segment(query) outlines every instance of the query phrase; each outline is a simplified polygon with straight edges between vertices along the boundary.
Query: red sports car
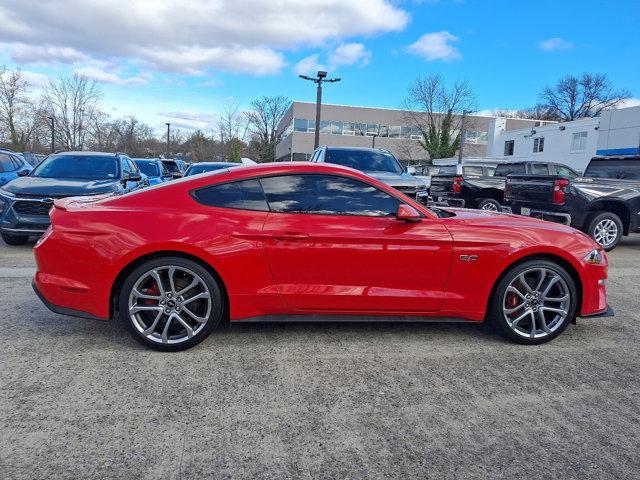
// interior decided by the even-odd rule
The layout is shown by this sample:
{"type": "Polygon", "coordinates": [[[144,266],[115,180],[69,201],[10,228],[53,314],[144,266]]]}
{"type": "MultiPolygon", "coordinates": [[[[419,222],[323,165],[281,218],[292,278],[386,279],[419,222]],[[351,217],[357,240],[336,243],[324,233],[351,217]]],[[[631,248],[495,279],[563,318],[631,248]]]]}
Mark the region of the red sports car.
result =
{"type": "Polygon", "coordinates": [[[540,220],[482,211],[429,209],[384,184],[354,170],[329,164],[286,163],[261,165],[198,175],[121,196],[56,200],[51,213],[52,225],[34,248],[38,267],[34,282],[35,291],[53,312],[100,319],[120,317],[139,341],[159,350],[181,350],[197,344],[226,321],[329,319],[436,320],[494,321],[500,331],[519,343],[542,344],[560,334],[576,317],[611,314],[606,299],[607,258],[601,248],[583,233],[569,227],[540,220]]]}

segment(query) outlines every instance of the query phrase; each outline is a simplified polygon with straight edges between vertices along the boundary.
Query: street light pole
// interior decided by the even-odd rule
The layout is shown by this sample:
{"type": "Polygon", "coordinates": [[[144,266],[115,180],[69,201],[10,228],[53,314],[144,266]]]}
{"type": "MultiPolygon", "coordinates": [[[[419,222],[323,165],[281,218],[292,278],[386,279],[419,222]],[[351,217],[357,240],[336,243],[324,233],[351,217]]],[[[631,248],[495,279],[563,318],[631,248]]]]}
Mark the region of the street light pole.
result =
{"type": "Polygon", "coordinates": [[[50,117],[46,117],[51,121],[51,153],[54,153],[55,149],[55,130],[54,117],[52,116],[48,116],[50,117]]]}
{"type": "Polygon", "coordinates": [[[166,150],[166,157],[169,158],[170,144],[170,123],[166,123],[167,129],[167,138],[166,143],[167,141],[166,150]]]}
{"type": "Polygon", "coordinates": [[[322,89],[322,83],[327,82],[331,83],[338,82],[342,79],[339,78],[326,79],[327,73],[326,71],[317,71],[317,77],[313,78],[305,75],[299,75],[300,78],[311,81],[317,84],[316,113],[315,128],[314,149],[318,148],[319,144],[321,113],[322,89]]]}
{"type": "Polygon", "coordinates": [[[458,156],[458,164],[461,165],[462,163],[464,146],[466,134],[466,116],[472,112],[468,110],[463,110],[462,115],[461,125],[460,132],[460,140],[458,156]]]}

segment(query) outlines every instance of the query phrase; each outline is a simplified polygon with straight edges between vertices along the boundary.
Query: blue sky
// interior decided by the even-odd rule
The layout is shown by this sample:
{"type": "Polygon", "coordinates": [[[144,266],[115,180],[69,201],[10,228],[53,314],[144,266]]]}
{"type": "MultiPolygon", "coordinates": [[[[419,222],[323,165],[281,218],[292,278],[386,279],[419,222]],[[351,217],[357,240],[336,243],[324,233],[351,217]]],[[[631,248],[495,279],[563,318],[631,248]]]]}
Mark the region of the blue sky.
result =
{"type": "Polygon", "coordinates": [[[21,67],[36,88],[44,83],[46,76],[80,72],[100,82],[104,92],[103,109],[113,116],[133,114],[156,127],[169,120],[175,126],[210,129],[225,104],[234,99],[244,108],[257,96],[283,94],[293,100],[315,101],[314,86],[297,78],[297,74],[323,66],[343,81],[326,87],[324,100],[329,103],[390,107],[399,107],[410,81],[418,75],[440,73],[450,81],[467,78],[478,98],[478,109],[521,108],[534,104],[542,87],[565,75],[586,71],[607,73],[615,86],[629,88],[635,98],[640,97],[640,69],[637,60],[640,49],[640,4],[639,0],[601,1],[535,1],[428,0],[402,1],[374,0],[347,3],[343,0],[211,1],[139,0],[124,8],[99,0],[53,0],[37,7],[22,0],[4,0],[0,6],[0,63],[21,67]]]}

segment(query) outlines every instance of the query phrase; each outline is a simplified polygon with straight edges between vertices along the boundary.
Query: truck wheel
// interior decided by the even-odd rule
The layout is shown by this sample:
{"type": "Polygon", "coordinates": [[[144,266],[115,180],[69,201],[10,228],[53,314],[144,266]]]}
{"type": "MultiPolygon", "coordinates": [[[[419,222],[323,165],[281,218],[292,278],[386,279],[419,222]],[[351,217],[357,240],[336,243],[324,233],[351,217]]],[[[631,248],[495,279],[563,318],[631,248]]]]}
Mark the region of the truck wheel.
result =
{"type": "Polygon", "coordinates": [[[496,200],[492,198],[485,198],[487,199],[482,199],[478,204],[478,209],[489,211],[496,211],[496,212],[500,211],[501,207],[500,203],[496,200]]]}
{"type": "Polygon", "coordinates": [[[2,232],[1,235],[3,241],[8,245],[12,246],[23,245],[27,243],[29,239],[29,236],[9,234],[2,232]]]}
{"type": "Polygon", "coordinates": [[[623,233],[623,225],[621,220],[616,214],[609,212],[600,212],[593,217],[588,227],[587,234],[605,249],[605,251],[609,251],[615,248],[621,240],[623,233]]]}

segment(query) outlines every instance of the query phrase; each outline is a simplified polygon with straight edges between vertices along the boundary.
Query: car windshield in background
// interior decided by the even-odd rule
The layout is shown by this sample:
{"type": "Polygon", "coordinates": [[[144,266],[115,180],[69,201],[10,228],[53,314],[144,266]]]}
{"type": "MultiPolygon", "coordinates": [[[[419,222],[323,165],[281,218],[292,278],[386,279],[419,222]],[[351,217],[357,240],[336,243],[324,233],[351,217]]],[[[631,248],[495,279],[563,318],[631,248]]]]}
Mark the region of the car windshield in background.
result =
{"type": "Polygon", "coordinates": [[[136,163],[140,169],[145,175],[154,177],[160,175],[159,171],[158,166],[155,162],[145,161],[136,161],[136,163]]]}
{"type": "Polygon", "coordinates": [[[399,162],[391,155],[387,153],[381,152],[350,150],[327,150],[325,162],[341,165],[363,171],[368,171],[387,172],[400,174],[404,172],[399,162]]]}
{"type": "Polygon", "coordinates": [[[590,177],[605,178],[627,180],[640,180],[640,159],[592,159],[585,172],[585,177],[590,177]]]}
{"type": "Polygon", "coordinates": [[[113,179],[117,178],[118,174],[118,163],[116,157],[107,157],[83,155],[56,155],[49,157],[37,166],[33,171],[31,176],[35,177],[69,179],[85,179],[90,180],[113,179]]]}
{"type": "Polygon", "coordinates": [[[189,169],[189,175],[193,175],[208,172],[224,169],[229,168],[224,165],[192,165],[189,169]]]}
{"type": "Polygon", "coordinates": [[[163,161],[163,163],[166,168],[169,172],[174,173],[179,172],[179,169],[176,163],[172,161],[163,161]]]}
{"type": "Polygon", "coordinates": [[[453,165],[449,166],[441,166],[438,172],[438,175],[443,175],[456,174],[457,172],[457,167],[456,165],[453,165]]]}

